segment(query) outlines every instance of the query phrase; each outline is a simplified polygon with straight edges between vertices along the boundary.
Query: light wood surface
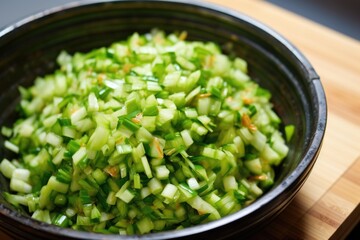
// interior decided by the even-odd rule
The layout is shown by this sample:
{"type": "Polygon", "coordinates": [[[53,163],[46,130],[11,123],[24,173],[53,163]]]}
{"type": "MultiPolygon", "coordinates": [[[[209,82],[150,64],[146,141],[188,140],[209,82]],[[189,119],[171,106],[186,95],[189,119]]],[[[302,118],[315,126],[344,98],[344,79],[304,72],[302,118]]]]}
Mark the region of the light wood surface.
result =
{"type": "MultiPolygon", "coordinates": [[[[360,42],[355,40],[266,2],[258,0],[207,0],[244,13],[258,20],[276,30],[295,45],[310,61],[320,76],[326,93],[328,104],[328,123],[321,153],[308,179],[291,204],[276,218],[253,238],[257,239],[330,239],[333,235],[337,238],[345,236],[360,216],[356,216],[346,220],[360,203],[360,68],[360,42]]],[[[0,239],[10,239],[0,232],[0,239]]]]}
{"type": "Polygon", "coordinates": [[[254,0],[208,0],[215,3],[226,6],[244,13],[258,20],[276,30],[295,45],[310,61],[321,78],[326,93],[328,104],[328,123],[321,153],[308,179],[291,204],[273,221],[258,234],[253,239],[328,239],[333,236],[344,237],[353,226],[355,220],[360,219],[359,215],[354,219],[346,220],[360,203],[360,42],[299,16],[264,1],[254,0]]]}

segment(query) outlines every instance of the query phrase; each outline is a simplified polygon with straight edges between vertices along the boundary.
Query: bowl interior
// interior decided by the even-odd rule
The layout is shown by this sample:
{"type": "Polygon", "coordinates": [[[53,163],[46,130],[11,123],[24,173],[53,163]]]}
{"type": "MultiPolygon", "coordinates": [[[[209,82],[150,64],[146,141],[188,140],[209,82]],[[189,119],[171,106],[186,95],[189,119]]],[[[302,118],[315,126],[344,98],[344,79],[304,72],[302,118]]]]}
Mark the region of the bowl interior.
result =
{"type": "MultiPolygon", "coordinates": [[[[262,86],[272,92],[272,103],[285,124],[293,124],[297,127],[293,140],[289,143],[290,153],[278,170],[278,174],[274,189],[279,189],[272,194],[272,190],[262,198],[271,201],[284,190],[288,191],[283,199],[291,199],[304,180],[315,160],[321,141],[326,119],[325,100],[320,83],[312,83],[319,78],[306,59],[290,44],[270,29],[243,15],[224,9],[201,3],[195,3],[156,1],[129,1],[109,2],[86,2],[54,9],[29,18],[0,32],[0,79],[2,87],[0,89],[0,106],[2,110],[0,117],[0,126],[9,125],[16,116],[14,110],[19,101],[18,85],[29,87],[37,76],[51,73],[56,67],[55,58],[62,49],[72,53],[79,51],[87,51],[97,47],[106,46],[115,41],[121,40],[135,32],[144,33],[157,28],[170,32],[187,30],[190,40],[214,41],[221,45],[225,53],[242,57],[248,62],[250,76],[262,86]],[[288,189],[296,177],[300,178],[293,190],[288,189]],[[323,115],[322,125],[319,129],[319,111],[323,115]],[[317,141],[314,146],[313,140],[318,134],[317,141]]],[[[8,187],[4,178],[0,176],[0,191],[6,191],[8,187]]],[[[267,202],[263,200],[253,205],[253,210],[259,210],[267,202]]],[[[0,193],[0,203],[7,208],[12,209],[0,193]]],[[[271,207],[275,212],[286,203],[271,207]]],[[[7,153],[0,147],[0,157],[3,158],[7,153]]],[[[236,216],[236,218],[244,217],[248,212],[236,216]]],[[[4,140],[1,135],[0,140],[1,147],[4,140]]],[[[260,213],[259,219],[265,215],[260,213]]]]}

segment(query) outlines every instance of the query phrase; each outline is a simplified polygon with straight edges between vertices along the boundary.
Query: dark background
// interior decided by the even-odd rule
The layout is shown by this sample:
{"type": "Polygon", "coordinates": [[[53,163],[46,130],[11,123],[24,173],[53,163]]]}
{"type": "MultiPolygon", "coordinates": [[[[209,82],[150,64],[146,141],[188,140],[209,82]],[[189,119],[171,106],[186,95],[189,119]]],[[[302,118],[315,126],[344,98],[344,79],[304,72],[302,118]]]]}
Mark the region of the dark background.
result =
{"type": "Polygon", "coordinates": [[[360,41],[360,0],[267,0],[270,2],[303,16],[335,30],[342,33],[354,38],[360,41]]]}
{"type": "MultiPolygon", "coordinates": [[[[360,0],[267,0],[267,1],[275,4],[324,25],[358,40],[360,40],[360,0]]],[[[25,17],[45,9],[67,3],[76,0],[0,0],[0,29],[25,17]]],[[[237,0],[233,0],[235,5],[237,0]]]]}

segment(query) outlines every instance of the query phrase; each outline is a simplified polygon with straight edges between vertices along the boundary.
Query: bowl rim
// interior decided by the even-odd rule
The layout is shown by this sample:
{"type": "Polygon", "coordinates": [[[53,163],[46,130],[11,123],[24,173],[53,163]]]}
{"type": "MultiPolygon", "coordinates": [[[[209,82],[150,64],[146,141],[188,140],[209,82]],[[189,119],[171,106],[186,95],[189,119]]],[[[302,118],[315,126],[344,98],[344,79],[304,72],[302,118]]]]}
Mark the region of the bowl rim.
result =
{"type": "Polygon", "coordinates": [[[137,239],[141,238],[152,239],[179,238],[202,233],[210,230],[215,229],[244,217],[255,211],[259,211],[266,204],[294,184],[299,177],[306,178],[311,169],[315,163],[315,159],[319,153],[325,133],[327,118],[327,106],[325,93],[319,77],[311,64],[303,54],[290,42],[275,30],[263,23],[239,11],[213,3],[197,0],[98,0],[78,0],[50,8],[30,15],[0,29],[0,39],[15,30],[32,22],[57,13],[79,7],[84,7],[97,4],[124,2],[138,2],[175,4],[179,4],[204,9],[244,21],[271,36],[293,54],[308,75],[309,84],[312,84],[319,104],[317,109],[318,117],[315,121],[316,130],[309,139],[309,147],[301,160],[299,165],[289,174],[284,179],[278,186],[276,186],[253,203],[237,212],[221,218],[221,219],[179,230],[173,230],[141,235],[129,235],[123,236],[116,234],[105,234],[79,231],[68,228],[63,228],[41,222],[22,215],[18,212],[10,209],[0,203],[0,214],[5,216],[28,227],[54,234],[59,234],[65,237],[70,237],[90,239],[124,239],[137,239]]]}

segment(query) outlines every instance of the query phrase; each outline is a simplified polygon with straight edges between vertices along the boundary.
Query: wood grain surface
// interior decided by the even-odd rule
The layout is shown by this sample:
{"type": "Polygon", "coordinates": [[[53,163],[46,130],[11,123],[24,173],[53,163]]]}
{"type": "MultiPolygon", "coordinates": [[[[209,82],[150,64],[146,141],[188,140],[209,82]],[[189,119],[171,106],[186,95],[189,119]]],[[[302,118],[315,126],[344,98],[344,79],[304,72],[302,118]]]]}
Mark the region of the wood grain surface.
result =
{"type": "MultiPolygon", "coordinates": [[[[343,35],[264,1],[258,0],[208,0],[208,1],[231,8],[246,14],[258,20],[276,30],[296,46],[310,61],[321,78],[326,93],[328,104],[328,123],[321,153],[308,179],[295,198],[284,211],[253,238],[258,239],[328,239],[332,237],[338,239],[344,238],[360,217],[357,213],[349,217],[360,203],[360,42],[343,35]]],[[[0,239],[5,240],[10,239],[4,233],[0,233],[0,239]]]]}
{"type": "Polygon", "coordinates": [[[308,179],[291,204],[261,232],[254,237],[254,239],[328,239],[333,236],[337,239],[344,238],[354,226],[355,222],[359,220],[360,215],[347,219],[360,203],[360,42],[343,35],[264,1],[248,0],[208,0],[210,1],[240,11],[269,26],[281,34],[296,46],[310,61],[321,78],[327,98],[328,106],[328,123],[321,153],[308,179]]]}

